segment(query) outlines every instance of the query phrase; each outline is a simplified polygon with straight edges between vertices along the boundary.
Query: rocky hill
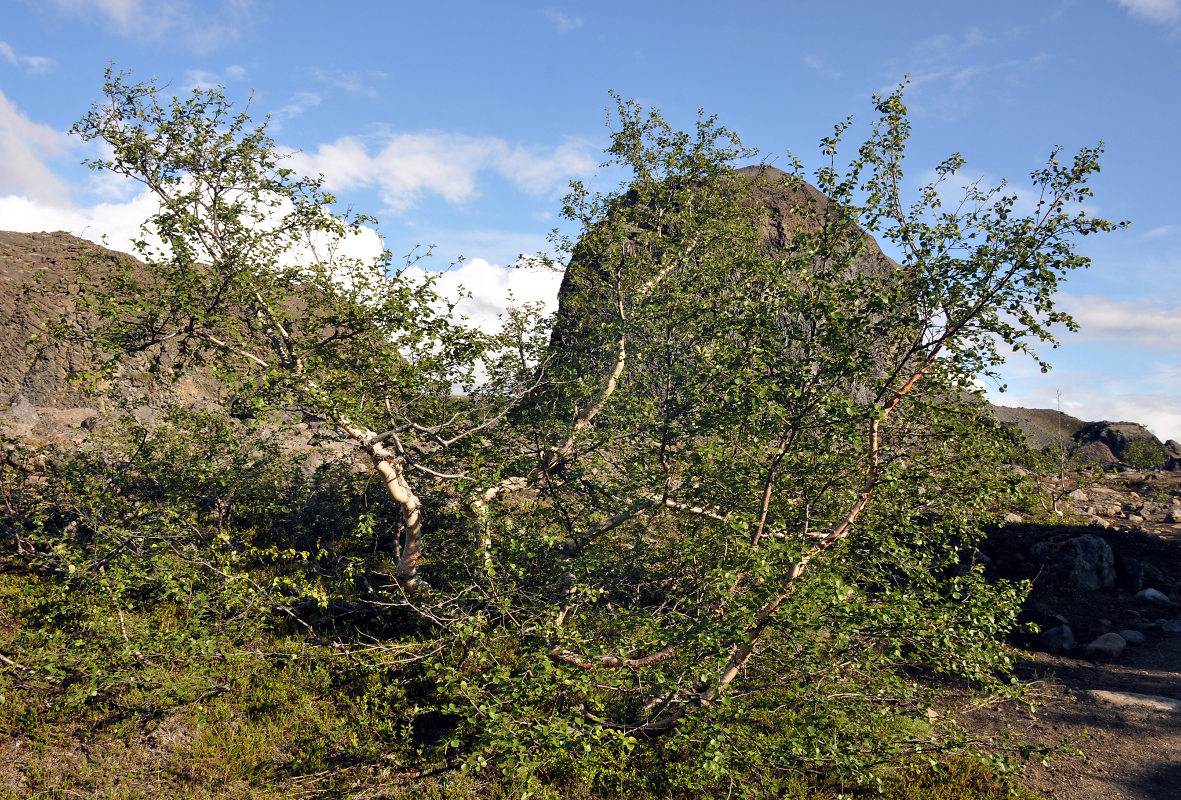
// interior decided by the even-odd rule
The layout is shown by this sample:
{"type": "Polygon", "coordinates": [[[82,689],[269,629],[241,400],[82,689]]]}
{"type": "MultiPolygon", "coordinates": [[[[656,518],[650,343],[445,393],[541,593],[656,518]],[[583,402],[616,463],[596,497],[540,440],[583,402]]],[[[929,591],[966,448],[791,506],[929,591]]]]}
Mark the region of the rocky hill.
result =
{"type": "Polygon", "coordinates": [[[1171,439],[1163,443],[1144,426],[1133,422],[1096,421],[1088,422],[1054,410],[991,406],[998,421],[1031,449],[1039,451],[1061,451],[1072,463],[1105,467],[1127,466],[1152,469],[1181,470],[1181,443],[1171,439]]]}
{"type": "MultiPolygon", "coordinates": [[[[74,310],[73,300],[79,289],[75,269],[84,262],[91,271],[101,270],[103,264],[135,259],[65,233],[20,233],[0,231],[0,422],[9,432],[38,443],[80,441],[98,416],[115,409],[120,401],[129,402],[134,416],[147,421],[170,402],[199,407],[221,404],[225,399],[223,386],[208,373],[192,373],[165,389],[151,381],[148,362],[132,360],[120,370],[106,395],[89,394],[70,378],[90,366],[93,355],[84,342],[52,341],[46,325],[74,310]]],[[[1035,450],[1063,448],[1077,462],[1112,467],[1121,465],[1181,470],[1181,444],[1172,440],[1162,443],[1143,426],[1129,422],[1088,422],[1053,410],[992,407],[998,421],[1035,450]]],[[[804,202],[822,209],[827,200],[814,187],[804,184],[792,189],[773,181],[758,188],[755,200],[767,208],[760,235],[770,248],[782,248],[800,227],[810,223],[795,211],[804,202]]],[[[559,304],[569,311],[580,277],[593,267],[586,254],[577,254],[560,289],[559,304]]],[[[858,260],[855,268],[869,272],[894,269],[898,266],[868,238],[866,251],[858,260]]],[[[554,338],[573,337],[578,326],[565,318],[554,338]]],[[[753,169],[783,175],[772,168],[747,168],[739,174],[753,177],[753,169]]]]}
{"type": "Polygon", "coordinates": [[[126,403],[137,418],[147,421],[170,402],[203,407],[221,403],[225,391],[210,373],[193,372],[165,389],[151,379],[152,365],[146,358],[129,359],[100,393],[90,392],[74,379],[94,364],[94,354],[86,342],[57,340],[49,329],[55,321],[78,314],[74,300],[87,277],[77,269],[82,266],[93,274],[100,274],[104,265],[129,262],[138,268],[147,269],[135,259],[63,232],[49,233],[0,232],[0,417],[10,432],[36,443],[64,443],[80,440],[96,419],[126,403]]]}

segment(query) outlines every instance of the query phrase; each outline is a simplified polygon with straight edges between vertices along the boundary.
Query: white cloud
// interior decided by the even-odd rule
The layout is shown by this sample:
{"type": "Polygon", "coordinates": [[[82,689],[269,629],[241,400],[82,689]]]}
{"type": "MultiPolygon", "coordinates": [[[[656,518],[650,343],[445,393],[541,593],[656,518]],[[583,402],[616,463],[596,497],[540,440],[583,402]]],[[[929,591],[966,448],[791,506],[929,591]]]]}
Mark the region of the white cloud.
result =
{"type": "Polygon", "coordinates": [[[5,229],[25,232],[64,231],[123,252],[130,252],[133,248],[131,242],[138,236],[140,223],[158,209],[158,203],[146,190],[126,201],[101,203],[85,208],[76,208],[14,195],[0,197],[0,215],[5,229]]]}
{"type": "Polygon", "coordinates": [[[1181,307],[1169,308],[1146,300],[1137,302],[1117,301],[1095,295],[1077,296],[1062,293],[1056,298],[1060,307],[1073,315],[1081,330],[1063,338],[1063,346],[1050,358],[1057,366],[1045,376],[1030,359],[1015,359],[1003,367],[1004,378],[1011,392],[991,395],[993,401],[1004,405],[1054,409],[1057,390],[1062,392],[1062,410],[1084,420],[1133,421],[1144,425],[1161,439],[1181,439],[1181,341],[1175,335],[1181,316],[1181,307]]]}
{"type": "Polygon", "coordinates": [[[1181,339],[1178,335],[1178,329],[1181,324],[1181,307],[1171,308],[1150,305],[1146,302],[1117,301],[1096,295],[1076,296],[1063,293],[1058,298],[1060,306],[1074,317],[1081,329],[1071,337],[1081,341],[1106,341],[1128,347],[1134,346],[1181,353],[1181,339]]]}
{"type": "Polygon", "coordinates": [[[253,14],[254,0],[222,0],[218,4],[181,0],[51,0],[61,13],[87,19],[97,19],[120,36],[137,39],[160,40],[167,37],[172,41],[178,41],[191,50],[198,52],[208,52],[239,38],[241,30],[250,20],[253,14]]]}
{"type": "Polygon", "coordinates": [[[570,177],[590,173],[596,165],[589,144],[580,140],[570,140],[552,148],[512,144],[495,137],[474,137],[457,133],[436,132],[399,134],[383,137],[372,150],[358,137],[345,137],[321,146],[312,154],[298,153],[292,156],[292,166],[308,175],[324,174],[329,189],[336,191],[368,187],[375,188],[388,207],[397,212],[408,210],[425,194],[437,194],[449,203],[458,204],[478,196],[476,176],[482,171],[491,170],[514,182],[522,191],[537,195],[550,191],[570,177]]]}
{"type": "Polygon", "coordinates": [[[24,67],[28,74],[43,74],[48,72],[56,62],[50,58],[39,56],[27,56],[18,54],[6,41],[0,41],[0,59],[18,67],[24,67]]]}
{"type": "MultiPolygon", "coordinates": [[[[909,48],[905,56],[891,59],[887,64],[888,72],[899,76],[908,75],[907,104],[915,115],[936,117],[946,121],[958,120],[976,108],[985,99],[992,103],[1009,101],[1003,94],[1009,87],[1022,83],[1033,70],[1046,62],[1050,58],[1044,51],[1016,57],[1011,43],[993,38],[978,28],[971,28],[961,35],[939,34],[923,40],[909,48]],[[990,93],[992,97],[984,98],[984,93],[990,93]]],[[[880,87],[879,94],[888,94],[898,86],[896,82],[880,87]]],[[[1011,30],[1005,37],[1011,40],[1016,34],[1011,30]]]]}
{"type": "Polygon", "coordinates": [[[0,193],[20,193],[39,201],[64,202],[67,195],[66,185],[44,164],[44,159],[64,156],[71,148],[71,143],[66,136],[46,125],[32,122],[0,91],[0,193]]]}
{"type": "Polygon", "coordinates": [[[991,393],[989,400],[998,404],[1013,407],[1040,408],[1052,409],[1057,407],[1061,391],[1061,411],[1086,421],[1124,421],[1142,424],[1161,440],[1175,439],[1181,441],[1181,396],[1165,392],[1155,393],[1128,391],[1113,391],[1106,387],[1101,380],[1089,380],[1084,376],[1058,375],[1056,380],[1047,379],[1017,386],[1014,392],[1002,394],[991,393]]]}
{"type": "MultiPolygon", "coordinates": [[[[435,289],[442,297],[457,298],[465,291],[471,295],[461,299],[456,307],[456,313],[465,317],[474,325],[488,332],[494,332],[500,329],[500,316],[511,304],[541,303],[550,313],[556,308],[556,297],[563,274],[555,270],[521,264],[515,267],[504,267],[493,264],[481,258],[473,258],[456,267],[436,275],[435,289]]],[[[420,280],[428,273],[416,266],[407,269],[404,275],[411,280],[420,280]]]]}
{"type": "Polygon", "coordinates": [[[272,112],[270,116],[272,121],[270,128],[273,133],[279,130],[283,121],[297,117],[309,109],[319,105],[323,102],[323,98],[319,95],[309,92],[296,92],[290,102],[272,112]]]}
{"type": "Polygon", "coordinates": [[[1167,24],[1181,22],[1181,0],[1118,0],[1119,5],[1127,10],[1132,16],[1154,22],[1167,24]]]}
{"type": "Polygon", "coordinates": [[[231,83],[243,80],[246,76],[247,72],[245,68],[239,65],[229,65],[221,73],[198,69],[185,70],[185,80],[180,87],[180,92],[221,88],[231,83]]]}
{"type": "Polygon", "coordinates": [[[342,89],[354,95],[371,98],[377,98],[378,92],[375,83],[386,79],[390,76],[384,71],[372,70],[363,72],[355,71],[327,70],[313,66],[310,71],[314,77],[321,82],[332,87],[342,89]]]}
{"type": "Polygon", "coordinates": [[[560,11],[551,8],[549,9],[544,9],[542,13],[556,28],[559,33],[566,33],[581,27],[584,25],[584,20],[580,17],[571,17],[560,11]]]}

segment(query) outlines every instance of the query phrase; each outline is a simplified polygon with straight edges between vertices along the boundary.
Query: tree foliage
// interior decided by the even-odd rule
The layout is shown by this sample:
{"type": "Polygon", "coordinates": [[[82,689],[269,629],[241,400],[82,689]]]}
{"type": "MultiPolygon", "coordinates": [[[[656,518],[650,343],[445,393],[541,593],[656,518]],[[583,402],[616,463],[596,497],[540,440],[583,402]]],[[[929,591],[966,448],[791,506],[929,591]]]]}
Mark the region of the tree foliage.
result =
{"type": "Polygon", "coordinates": [[[1069,159],[1057,150],[1031,178],[1039,198],[1026,213],[1013,193],[970,186],[955,208],[943,201],[964,160],[953,155],[911,204],[902,199],[908,121],[901,90],[876,100],[877,120],[847,167],[836,160],[847,122],[821,143],[828,162],[815,173],[826,203],[800,193],[800,226],[785,248],[767,247],[757,192],[769,180],[799,188],[799,176],[734,172],[735,162],[755,155],[712,117],[683,133],[632,101],[617,101],[607,164],[627,169],[628,181],[604,195],[575,182],[562,211],[578,227],[563,308],[555,323],[515,310],[495,337],[466,327],[434,291],[383,260],[368,264],[340,255],[365,218],[340,219],[321,181],[286,170],[270,138],[214,90],[164,102],[158,87],[109,73],[106,96],[74,129],[109,145],[111,156],[90,166],[141,180],[161,201],[138,247],[149,268],[104,276],[108,290],[86,298],[87,335],[107,354],[171,347],[179,367],[210,361],[252,407],[320,416],[369,459],[388,492],[401,539],[320,585],[320,596],[418,620],[405,635],[438,643],[418,666],[435,687],[433,714],[446,721],[447,751],[471,768],[497,762],[534,779],[599,759],[684,750],[699,776],[750,775],[750,784],[771,792],[785,771],[826,764],[861,769],[895,752],[935,749],[955,731],[932,732],[926,712],[933,675],[992,690],[1003,685],[1010,663],[1000,641],[1014,625],[1022,587],[988,582],[974,556],[982,520],[1010,484],[998,466],[1002,446],[973,386],[1002,362],[1002,349],[1033,352],[1066,317],[1052,303],[1059,279],[1087,261],[1074,250],[1078,238],[1115,227],[1082,211],[1101,148],[1085,148],[1069,159]],[[892,243],[903,258],[893,269],[864,269],[867,230],[892,243]],[[925,719],[921,734],[903,720],[925,719]]]}

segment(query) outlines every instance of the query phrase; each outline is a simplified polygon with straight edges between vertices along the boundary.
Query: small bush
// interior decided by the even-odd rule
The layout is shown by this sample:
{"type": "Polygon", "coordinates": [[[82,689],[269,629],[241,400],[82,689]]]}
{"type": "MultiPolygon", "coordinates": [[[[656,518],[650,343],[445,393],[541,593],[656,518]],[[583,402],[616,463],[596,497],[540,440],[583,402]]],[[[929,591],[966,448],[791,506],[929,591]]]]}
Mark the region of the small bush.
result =
{"type": "Polygon", "coordinates": [[[1141,469],[1159,469],[1164,466],[1166,455],[1164,446],[1158,442],[1148,439],[1138,439],[1131,442],[1124,451],[1122,455],[1122,460],[1131,466],[1141,469]]]}

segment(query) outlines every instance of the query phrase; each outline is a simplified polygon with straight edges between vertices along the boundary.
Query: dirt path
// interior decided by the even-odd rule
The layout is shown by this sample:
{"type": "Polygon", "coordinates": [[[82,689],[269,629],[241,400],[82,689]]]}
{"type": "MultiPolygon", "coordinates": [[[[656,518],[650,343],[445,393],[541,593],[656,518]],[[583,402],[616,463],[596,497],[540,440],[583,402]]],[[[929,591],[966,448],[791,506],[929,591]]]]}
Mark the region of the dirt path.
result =
{"type": "MultiPolygon", "coordinates": [[[[1023,783],[1052,800],[1181,800],[1181,605],[1157,606],[1138,600],[1135,595],[1141,584],[1126,585],[1125,559],[1132,558],[1151,566],[1154,576],[1148,583],[1181,600],[1181,525],[1137,520],[1130,526],[1124,515],[1106,517],[1111,528],[1030,525],[1009,542],[1011,545],[1026,536],[1097,535],[1112,545],[1119,574],[1116,584],[1092,592],[1074,592],[1054,583],[1053,566],[1032,556],[1027,537],[1023,545],[998,556],[1004,574],[1034,580],[1034,590],[1026,605],[1027,617],[1045,629],[1061,623],[1070,624],[1079,645],[1067,654],[1047,647],[1036,635],[1019,642],[1028,657],[1018,670],[1020,677],[1031,684],[1031,697],[1038,701],[1034,711],[1016,704],[979,710],[961,720],[982,732],[1008,728],[1019,740],[1046,744],[1064,743],[1076,753],[1053,756],[1049,767],[1036,764],[1028,768],[1023,783]],[[1115,660],[1087,657],[1082,646],[1104,632],[1132,628],[1145,634],[1144,644],[1131,645],[1115,660]],[[1119,693],[1170,699],[1173,704],[1123,697],[1119,693]]],[[[1142,503],[1140,492],[1152,491],[1166,502],[1181,496],[1181,474],[1159,474],[1149,483],[1111,482],[1102,489],[1107,504],[1142,503]]]]}
{"type": "Polygon", "coordinates": [[[1034,712],[1014,704],[977,711],[964,721],[971,726],[994,730],[1007,726],[1018,739],[1049,744],[1063,743],[1082,753],[1053,756],[1049,768],[1036,763],[1028,769],[1023,784],[1054,800],[1181,800],[1181,711],[1162,711],[1135,705],[1122,706],[1094,697],[1092,691],[1120,692],[1181,699],[1181,634],[1165,634],[1129,651],[1114,665],[1048,653],[1031,653],[1034,659],[1022,667],[1022,677],[1033,682],[1031,694],[1039,703],[1034,712]]]}

